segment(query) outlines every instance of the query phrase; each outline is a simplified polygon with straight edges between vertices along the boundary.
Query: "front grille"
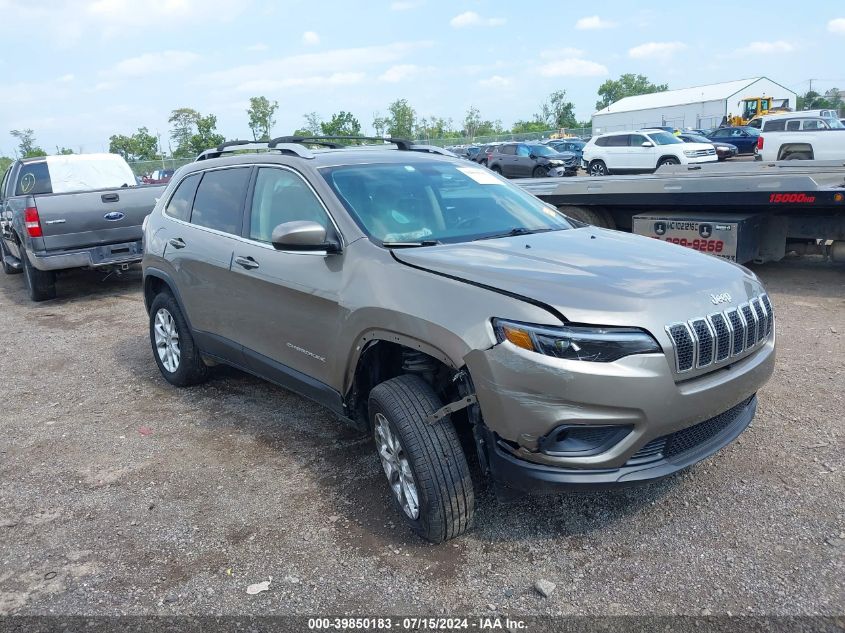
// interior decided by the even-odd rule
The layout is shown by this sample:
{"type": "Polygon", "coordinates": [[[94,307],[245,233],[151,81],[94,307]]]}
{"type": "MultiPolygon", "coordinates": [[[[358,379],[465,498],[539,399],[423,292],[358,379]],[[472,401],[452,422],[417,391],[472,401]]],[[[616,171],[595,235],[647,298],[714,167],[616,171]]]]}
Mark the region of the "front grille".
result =
{"type": "Polygon", "coordinates": [[[754,397],[752,396],[729,410],[705,421],[667,436],[666,446],[663,455],[668,458],[684,453],[695,448],[713,438],[733,423],[754,397]]]}
{"type": "Polygon", "coordinates": [[[732,425],[749,404],[754,397],[753,395],[725,412],[698,424],[667,435],[656,438],[647,443],[626,462],[625,466],[634,466],[680,455],[696,448],[715,437],[732,425]]]}
{"type": "Polygon", "coordinates": [[[711,148],[709,149],[695,150],[691,152],[688,151],[684,153],[689,157],[701,157],[708,156],[717,154],[715,148],[711,148]]]}
{"type": "Polygon", "coordinates": [[[692,319],[686,323],[674,323],[667,326],[666,330],[673,343],[677,373],[690,372],[694,367],[699,369],[726,362],[764,342],[772,332],[774,319],[772,305],[767,295],[763,294],[735,308],[692,319]]]}

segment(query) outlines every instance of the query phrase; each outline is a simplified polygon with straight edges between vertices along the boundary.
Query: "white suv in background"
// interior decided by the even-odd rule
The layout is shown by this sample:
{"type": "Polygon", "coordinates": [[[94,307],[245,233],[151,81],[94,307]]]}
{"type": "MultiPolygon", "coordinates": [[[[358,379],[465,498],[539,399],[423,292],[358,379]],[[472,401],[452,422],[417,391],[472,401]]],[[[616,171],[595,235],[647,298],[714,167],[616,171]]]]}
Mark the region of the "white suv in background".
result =
{"type": "Polygon", "coordinates": [[[652,172],[664,165],[708,163],[717,161],[718,157],[714,146],[709,143],[686,143],[670,133],[662,130],[647,130],[640,130],[608,133],[591,138],[583,150],[583,161],[590,176],[603,176],[612,173],[635,173],[652,172]]]}

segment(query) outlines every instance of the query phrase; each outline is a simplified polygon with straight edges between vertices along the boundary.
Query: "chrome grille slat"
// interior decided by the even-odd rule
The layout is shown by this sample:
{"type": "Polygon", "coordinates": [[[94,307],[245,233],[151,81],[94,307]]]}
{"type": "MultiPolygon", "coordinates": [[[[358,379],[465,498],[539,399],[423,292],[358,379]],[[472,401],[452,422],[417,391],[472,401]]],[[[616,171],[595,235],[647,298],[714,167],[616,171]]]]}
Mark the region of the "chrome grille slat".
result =
{"type": "Polygon", "coordinates": [[[685,323],[672,323],[665,328],[672,342],[675,356],[676,372],[683,373],[694,369],[703,369],[711,365],[724,363],[751,350],[764,342],[773,331],[774,315],[770,299],[766,294],[762,294],[735,308],[691,319],[685,323]]]}

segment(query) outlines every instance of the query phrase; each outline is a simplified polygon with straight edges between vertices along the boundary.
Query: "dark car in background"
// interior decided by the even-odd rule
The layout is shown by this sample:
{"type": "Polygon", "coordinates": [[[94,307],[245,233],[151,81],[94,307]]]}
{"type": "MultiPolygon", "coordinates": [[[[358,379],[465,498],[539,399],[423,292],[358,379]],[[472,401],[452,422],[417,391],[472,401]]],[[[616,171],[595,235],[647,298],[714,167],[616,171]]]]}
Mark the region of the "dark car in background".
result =
{"type": "Polygon", "coordinates": [[[142,178],[144,184],[168,184],[176,171],[173,169],[154,170],[151,174],[142,178]]]}
{"type": "Polygon", "coordinates": [[[478,154],[481,148],[477,146],[472,146],[467,148],[466,148],[462,156],[463,157],[469,160],[474,160],[478,154]]]}
{"type": "Polygon", "coordinates": [[[715,130],[706,138],[712,143],[720,142],[724,143],[728,143],[736,146],[739,154],[751,154],[755,153],[757,145],[757,140],[760,135],[760,130],[750,127],[742,126],[740,127],[723,127],[715,130]]]}
{"type": "Polygon", "coordinates": [[[738,148],[734,144],[718,141],[713,141],[699,134],[687,132],[683,132],[677,136],[686,143],[710,143],[715,147],[719,161],[723,161],[738,155],[738,148]]]}
{"type": "Polygon", "coordinates": [[[572,152],[560,153],[547,145],[523,143],[506,143],[495,148],[489,159],[488,168],[508,178],[519,178],[575,175],[581,160],[572,152]]]}
{"type": "Polygon", "coordinates": [[[572,139],[566,139],[554,140],[547,143],[548,146],[553,148],[556,152],[570,152],[576,155],[580,164],[583,154],[583,149],[587,142],[573,137],[572,139]]]}
{"type": "Polygon", "coordinates": [[[480,147],[478,152],[476,154],[471,160],[475,162],[484,166],[488,166],[489,162],[494,150],[499,144],[488,144],[480,147]]]}

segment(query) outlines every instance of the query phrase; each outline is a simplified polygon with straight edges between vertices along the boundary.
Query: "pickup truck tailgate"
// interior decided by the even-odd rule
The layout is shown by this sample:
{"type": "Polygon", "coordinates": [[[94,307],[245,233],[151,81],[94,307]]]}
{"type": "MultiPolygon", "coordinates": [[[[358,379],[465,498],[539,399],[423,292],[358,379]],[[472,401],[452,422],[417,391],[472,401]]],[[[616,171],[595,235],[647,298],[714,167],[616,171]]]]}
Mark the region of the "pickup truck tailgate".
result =
{"type": "Polygon", "coordinates": [[[35,200],[42,228],[44,244],[47,251],[64,250],[135,241],[142,238],[142,221],[152,210],[158,197],[163,193],[165,185],[129,187],[89,192],[36,195],[35,200]]]}

